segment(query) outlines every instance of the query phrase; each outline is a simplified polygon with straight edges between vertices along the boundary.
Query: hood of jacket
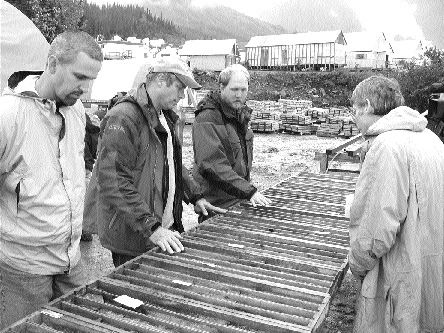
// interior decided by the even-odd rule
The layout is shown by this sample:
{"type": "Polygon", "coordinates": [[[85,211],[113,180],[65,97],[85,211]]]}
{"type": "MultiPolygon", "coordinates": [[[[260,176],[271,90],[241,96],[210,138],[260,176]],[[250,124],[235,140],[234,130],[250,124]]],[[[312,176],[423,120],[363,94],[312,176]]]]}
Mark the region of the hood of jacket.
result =
{"type": "Polygon", "coordinates": [[[238,110],[232,108],[223,101],[221,97],[220,92],[211,91],[204,99],[200,101],[195,112],[195,117],[204,110],[209,109],[213,109],[220,110],[225,117],[228,118],[236,119],[242,124],[247,124],[251,117],[252,109],[245,105],[238,110]]]}
{"type": "Polygon", "coordinates": [[[397,130],[409,130],[415,132],[422,132],[426,128],[428,121],[419,112],[410,108],[406,106],[401,106],[394,109],[387,114],[382,117],[369,127],[365,135],[368,136],[376,136],[380,134],[388,131],[397,130]]]}

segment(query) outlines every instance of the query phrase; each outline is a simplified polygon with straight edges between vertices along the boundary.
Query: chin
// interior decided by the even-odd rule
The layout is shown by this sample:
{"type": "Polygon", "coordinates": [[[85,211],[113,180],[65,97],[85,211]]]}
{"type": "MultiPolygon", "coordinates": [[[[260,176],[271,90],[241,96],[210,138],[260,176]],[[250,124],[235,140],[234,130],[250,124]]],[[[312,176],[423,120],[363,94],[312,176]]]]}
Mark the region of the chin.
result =
{"type": "Polygon", "coordinates": [[[67,99],[69,100],[64,100],[63,103],[64,104],[67,106],[73,106],[75,103],[76,105],[76,103],[78,99],[67,99]]]}

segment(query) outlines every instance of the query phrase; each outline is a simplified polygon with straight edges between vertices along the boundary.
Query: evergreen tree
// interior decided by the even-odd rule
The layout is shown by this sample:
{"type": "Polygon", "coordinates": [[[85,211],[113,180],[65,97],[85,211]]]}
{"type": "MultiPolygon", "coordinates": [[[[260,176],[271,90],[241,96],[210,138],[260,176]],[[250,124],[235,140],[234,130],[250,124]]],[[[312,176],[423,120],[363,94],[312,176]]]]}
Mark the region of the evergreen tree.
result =
{"type": "Polygon", "coordinates": [[[75,30],[81,28],[83,21],[82,22],[84,4],[84,0],[9,0],[9,2],[24,13],[40,30],[47,40],[48,42],[52,42],[56,35],[67,30],[75,30]]]}

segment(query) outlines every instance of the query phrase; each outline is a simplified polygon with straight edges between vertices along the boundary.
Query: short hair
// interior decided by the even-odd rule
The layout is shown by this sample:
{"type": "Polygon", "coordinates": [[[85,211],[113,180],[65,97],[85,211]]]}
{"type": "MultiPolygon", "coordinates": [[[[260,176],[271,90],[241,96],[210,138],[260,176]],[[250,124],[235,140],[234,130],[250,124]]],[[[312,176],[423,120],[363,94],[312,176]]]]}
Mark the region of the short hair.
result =
{"type": "Polygon", "coordinates": [[[73,62],[79,53],[83,52],[93,59],[99,61],[103,60],[102,50],[95,40],[88,33],[81,31],[66,31],[56,36],[50,46],[48,57],[54,56],[60,63],[65,64],[73,62]]]}
{"type": "Polygon", "coordinates": [[[404,105],[404,98],[401,92],[400,86],[397,80],[381,76],[374,75],[360,82],[356,87],[353,92],[351,99],[352,105],[356,104],[360,107],[364,107],[367,103],[367,98],[369,101],[371,106],[373,107],[375,115],[384,115],[389,113],[390,111],[399,106],[404,105]]]}
{"type": "Polygon", "coordinates": [[[249,84],[250,79],[250,75],[247,69],[243,66],[239,64],[234,64],[227,67],[223,70],[221,72],[219,76],[219,82],[223,87],[227,86],[234,72],[240,72],[244,74],[249,84]]]}
{"type": "Polygon", "coordinates": [[[177,78],[173,73],[163,72],[151,72],[146,75],[146,81],[145,81],[147,86],[157,78],[161,81],[165,82],[167,87],[171,86],[173,84],[174,80],[178,80],[180,82],[177,78]]]}

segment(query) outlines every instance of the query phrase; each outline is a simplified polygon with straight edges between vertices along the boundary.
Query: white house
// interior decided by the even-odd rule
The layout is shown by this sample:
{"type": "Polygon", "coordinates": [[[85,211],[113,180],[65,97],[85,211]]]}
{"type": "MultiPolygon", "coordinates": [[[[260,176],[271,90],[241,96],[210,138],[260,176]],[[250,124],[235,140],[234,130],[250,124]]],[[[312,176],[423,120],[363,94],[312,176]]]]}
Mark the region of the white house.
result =
{"type": "Polygon", "coordinates": [[[393,54],[393,50],[390,43],[387,40],[383,32],[352,32],[344,34],[347,44],[347,67],[354,68],[367,68],[378,69],[387,68],[389,63],[389,59],[393,54]]]}
{"type": "Polygon", "coordinates": [[[393,49],[394,53],[392,57],[392,61],[391,61],[394,66],[398,66],[403,61],[409,62],[413,61],[419,63],[421,58],[423,55],[425,50],[424,50],[422,41],[418,40],[404,40],[398,41],[391,42],[393,49]]]}
{"type": "Polygon", "coordinates": [[[246,63],[249,68],[258,69],[285,69],[290,70],[313,69],[317,70],[322,69],[333,69],[337,67],[344,67],[346,64],[346,40],[341,30],[327,31],[277,35],[257,36],[252,37],[246,46],[246,63]]]}
{"type": "Polygon", "coordinates": [[[167,46],[155,52],[154,56],[155,58],[166,57],[178,57],[178,49],[173,47],[169,45],[167,45],[167,46]]]}
{"type": "Polygon", "coordinates": [[[182,48],[179,51],[180,57],[187,61],[192,69],[215,71],[221,71],[228,66],[238,62],[238,54],[236,40],[234,39],[226,39],[224,40],[192,40],[186,41],[182,48]]]}

